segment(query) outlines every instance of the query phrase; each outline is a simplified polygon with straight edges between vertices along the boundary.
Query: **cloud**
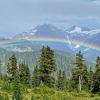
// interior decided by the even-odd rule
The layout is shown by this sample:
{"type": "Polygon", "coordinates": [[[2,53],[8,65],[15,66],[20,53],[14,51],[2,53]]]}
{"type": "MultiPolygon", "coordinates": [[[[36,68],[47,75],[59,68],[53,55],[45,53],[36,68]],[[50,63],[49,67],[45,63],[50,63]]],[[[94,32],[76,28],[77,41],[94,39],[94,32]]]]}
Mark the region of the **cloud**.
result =
{"type": "Polygon", "coordinates": [[[10,33],[19,32],[25,31],[31,29],[32,26],[35,25],[43,23],[58,23],[56,24],[62,26],[62,23],[64,23],[63,26],[66,26],[66,24],[72,24],[77,22],[78,24],[81,23],[86,23],[87,25],[92,23],[96,25],[94,26],[98,25],[98,21],[100,17],[100,8],[96,3],[100,1],[98,0],[62,0],[0,0],[0,33],[5,34],[6,32],[10,33]],[[96,21],[95,22],[95,23],[92,22],[96,21]]]}

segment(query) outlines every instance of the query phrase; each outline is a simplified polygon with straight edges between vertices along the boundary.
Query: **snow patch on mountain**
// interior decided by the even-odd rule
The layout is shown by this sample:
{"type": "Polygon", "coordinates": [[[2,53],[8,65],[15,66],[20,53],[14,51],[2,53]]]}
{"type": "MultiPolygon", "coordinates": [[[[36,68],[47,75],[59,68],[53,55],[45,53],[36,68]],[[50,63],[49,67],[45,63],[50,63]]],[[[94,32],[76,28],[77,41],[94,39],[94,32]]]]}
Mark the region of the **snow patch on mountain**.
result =
{"type": "Polygon", "coordinates": [[[77,35],[78,34],[84,36],[82,35],[87,35],[91,36],[96,34],[99,33],[100,33],[100,29],[91,30],[87,28],[83,27],[76,26],[72,26],[72,27],[66,30],[66,32],[71,33],[69,34],[77,35]]]}
{"type": "Polygon", "coordinates": [[[82,31],[83,30],[79,27],[75,27],[75,29],[69,32],[72,33],[81,33],[82,31]]]}
{"type": "Polygon", "coordinates": [[[77,44],[74,48],[76,49],[80,47],[81,46],[77,44]]]}
{"type": "Polygon", "coordinates": [[[17,52],[22,52],[20,53],[28,52],[32,52],[33,51],[31,47],[27,47],[21,48],[17,47],[13,47],[13,48],[8,49],[8,51],[17,52]]]}
{"type": "Polygon", "coordinates": [[[89,51],[91,49],[87,48],[83,50],[85,51],[83,52],[89,51]]]}
{"type": "Polygon", "coordinates": [[[98,33],[100,33],[100,29],[95,30],[87,31],[86,34],[94,35],[98,33]]]}

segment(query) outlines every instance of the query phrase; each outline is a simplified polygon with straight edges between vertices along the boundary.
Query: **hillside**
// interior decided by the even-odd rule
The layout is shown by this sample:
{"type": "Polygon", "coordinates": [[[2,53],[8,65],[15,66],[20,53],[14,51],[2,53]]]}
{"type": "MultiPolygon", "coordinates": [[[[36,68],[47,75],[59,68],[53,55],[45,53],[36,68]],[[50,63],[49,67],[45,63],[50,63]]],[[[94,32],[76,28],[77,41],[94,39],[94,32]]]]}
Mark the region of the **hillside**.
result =
{"type": "MultiPolygon", "coordinates": [[[[13,54],[15,54],[17,58],[19,63],[23,63],[21,62],[28,64],[29,67],[31,71],[32,72],[35,66],[36,65],[37,65],[39,60],[40,52],[42,46],[38,45],[38,46],[33,45],[35,46],[17,46],[2,48],[0,48],[0,56],[1,54],[0,58],[3,63],[2,70],[3,70],[3,74],[6,70],[9,57],[13,54]]],[[[57,50],[55,50],[55,56],[57,67],[58,70],[59,68],[63,70],[66,70],[66,74],[68,72],[70,76],[71,68],[72,70],[73,58],[71,53],[70,55],[70,53],[57,50]]]]}

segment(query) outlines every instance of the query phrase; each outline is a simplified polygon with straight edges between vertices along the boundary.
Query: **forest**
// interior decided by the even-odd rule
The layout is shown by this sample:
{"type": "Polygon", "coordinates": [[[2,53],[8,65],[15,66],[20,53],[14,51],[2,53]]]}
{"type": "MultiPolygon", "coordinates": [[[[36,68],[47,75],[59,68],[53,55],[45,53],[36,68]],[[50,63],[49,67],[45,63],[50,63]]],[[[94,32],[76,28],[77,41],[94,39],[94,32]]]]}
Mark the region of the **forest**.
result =
{"type": "Polygon", "coordinates": [[[97,57],[95,63],[94,69],[90,66],[89,68],[85,62],[85,60],[84,56],[81,51],[75,54],[75,59],[73,64],[74,68],[73,66],[71,73],[71,77],[67,76],[66,71],[62,69],[63,66],[60,67],[59,70],[58,70],[56,62],[55,54],[52,48],[48,46],[43,46],[41,50],[40,56],[37,65],[34,65],[35,67],[32,72],[32,74],[28,64],[24,62],[22,63],[21,61],[20,63],[17,61],[16,54],[12,54],[12,55],[9,59],[7,65],[7,70],[3,75],[1,71],[2,61],[0,61],[0,100],[100,100],[100,56],[97,57]]]}

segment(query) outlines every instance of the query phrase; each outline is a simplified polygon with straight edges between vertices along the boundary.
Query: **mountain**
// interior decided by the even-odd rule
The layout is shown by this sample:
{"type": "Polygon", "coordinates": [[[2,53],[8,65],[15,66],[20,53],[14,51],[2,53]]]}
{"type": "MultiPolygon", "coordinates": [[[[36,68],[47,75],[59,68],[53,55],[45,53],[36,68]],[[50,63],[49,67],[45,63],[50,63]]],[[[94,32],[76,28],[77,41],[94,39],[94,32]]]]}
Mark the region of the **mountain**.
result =
{"type": "MultiPolygon", "coordinates": [[[[99,46],[100,44],[100,30],[99,29],[93,30],[91,30],[85,27],[75,26],[70,27],[72,28],[66,29],[66,31],[65,31],[67,36],[69,39],[70,41],[72,39],[84,42],[85,43],[91,44],[95,46],[95,45],[99,46]]],[[[86,57],[92,60],[90,61],[95,60],[92,58],[96,58],[95,57],[100,55],[100,52],[94,49],[82,46],[78,44],[76,45],[71,44],[71,45],[76,53],[79,49],[80,50],[85,54],[88,56],[86,57]]]]}
{"type": "MultiPolygon", "coordinates": [[[[97,45],[99,46],[100,44],[100,29],[92,30],[89,29],[85,27],[73,26],[72,27],[68,29],[65,31],[68,38],[71,39],[80,40],[78,41],[86,42],[90,44],[97,45]]],[[[73,48],[78,48],[81,46],[77,45],[73,48]]]]}
{"type": "MultiPolygon", "coordinates": [[[[10,58],[12,54],[15,54],[17,58],[19,64],[20,63],[22,62],[28,64],[29,67],[31,72],[32,72],[34,68],[38,63],[40,55],[40,53],[42,46],[38,45],[34,45],[32,46],[9,46],[4,48],[0,48],[0,58],[2,62],[2,68],[3,72],[5,72],[7,68],[7,64],[9,59],[9,56],[10,58]]],[[[71,53],[58,50],[54,50],[55,52],[55,56],[56,60],[57,68],[58,69],[66,70],[66,73],[70,75],[71,70],[73,66],[72,63],[73,65],[73,55],[71,53]]]]}
{"type": "Polygon", "coordinates": [[[64,30],[59,29],[53,25],[51,24],[42,24],[44,25],[39,25],[32,29],[32,30],[25,32],[20,33],[13,37],[13,39],[20,38],[22,38],[26,41],[22,42],[21,41],[8,44],[6,45],[8,46],[12,46],[13,51],[14,51],[18,52],[17,51],[21,52],[22,51],[26,52],[27,51],[31,51],[31,48],[26,48],[29,46],[33,47],[31,46],[35,45],[37,46],[48,45],[53,48],[53,49],[58,51],[69,52],[70,54],[74,54],[80,50],[85,54],[87,58],[93,61],[95,60],[96,56],[99,56],[100,54],[100,52],[95,49],[94,49],[87,47],[83,46],[85,45],[76,44],[76,45],[71,42],[72,39],[84,42],[85,44],[85,42],[89,44],[98,45],[99,47],[100,43],[100,31],[99,29],[95,30],[90,30],[89,28],[78,26],[73,26],[69,28],[64,31],[64,30]],[[68,40],[70,41],[66,44],[57,42],[47,41],[49,42],[43,41],[39,41],[33,42],[35,41],[29,41],[29,37],[30,38],[34,37],[32,38],[37,37],[43,38],[42,37],[46,38],[44,37],[51,38],[63,38],[68,40]],[[22,49],[21,47],[22,47],[24,46],[26,47],[22,49]]]}
{"type": "Polygon", "coordinates": [[[39,25],[37,26],[33,29],[28,32],[24,32],[20,34],[17,34],[15,37],[14,35],[14,39],[16,37],[17,38],[21,37],[24,38],[37,37],[64,37],[64,35],[63,31],[54,26],[50,24],[42,24],[44,25],[39,25]]]}
{"type": "MultiPolygon", "coordinates": [[[[35,66],[36,65],[38,64],[39,59],[40,55],[40,51],[43,45],[49,45],[55,52],[55,56],[58,68],[59,70],[59,68],[66,71],[66,72],[69,76],[71,73],[70,73],[72,69],[75,57],[76,51],[77,53],[80,49],[84,55],[88,67],[90,66],[94,66],[96,57],[100,55],[100,51],[95,50],[97,49],[88,48],[90,47],[85,47],[79,44],[76,44],[76,45],[71,42],[71,39],[79,40],[83,42],[91,43],[95,45],[100,45],[100,34],[99,30],[91,30],[87,28],[76,26],[74,26],[70,28],[65,31],[61,30],[54,26],[50,24],[42,24],[44,25],[39,25],[34,28],[31,30],[27,32],[23,32],[13,37],[13,40],[17,38],[23,39],[23,41],[19,41],[15,42],[7,43],[4,45],[0,45],[0,59],[1,59],[3,63],[3,67],[2,68],[3,72],[5,72],[7,67],[7,63],[10,56],[14,53],[16,56],[18,60],[18,62],[23,62],[28,64],[30,68],[31,72],[35,66]],[[39,41],[33,42],[35,41],[28,41],[30,40],[28,39],[33,37],[39,37],[56,38],[61,38],[68,39],[69,41],[66,45],[66,43],[55,42],[49,41],[48,42],[44,41],[39,41]]],[[[1,41],[3,40],[1,39],[0,39],[1,41]]]]}
{"type": "MultiPolygon", "coordinates": [[[[38,37],[43,38],[41,37],[46,38],[44,37],[49,38],[56,38],[54,39],[59,38],[65,38],[65,34],[64,31],[63,31],[59,29],[53,25],[49,24],[42,24],[44,25],[39,25],[27,32],[25,32],[18,34],[12,38],[23,38],[27,41],[30,41],[28,39],[33,37],[37,38],[36,37],[40,38],[38,37]]],[[[69,45],[64,44],[60,43],[56,43],[55,41],[55,43],[43,41],[39,42],[39,41],[36,42],[32,41],[34,42],[31,41],[32,46],[33,44],[38,45],[48,45],[55,49],[63,51],[63,50],[67,51],[66,50],[70,51],[71,54],[72,50],[69,46],[69,45]]]]}

